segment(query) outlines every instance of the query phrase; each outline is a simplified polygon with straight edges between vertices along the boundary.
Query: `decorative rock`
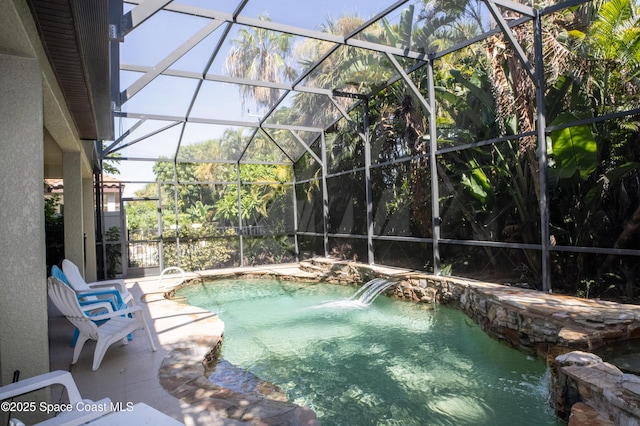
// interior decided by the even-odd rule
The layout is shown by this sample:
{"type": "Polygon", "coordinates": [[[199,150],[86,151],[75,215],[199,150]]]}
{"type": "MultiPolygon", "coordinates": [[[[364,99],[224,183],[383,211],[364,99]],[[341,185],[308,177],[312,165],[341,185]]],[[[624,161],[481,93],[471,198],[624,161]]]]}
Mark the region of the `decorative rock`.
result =
{"type": "Polygon", "coordinates": [[[640,377],[630,374],[622,374],[618,380],[618,384],[627,391],[631,392],[640,397],[640,377]]]}
{"type": "Polygon", "coordinates": [[[562,328],[558,334],[559,339],[568,343],[575,342],[580,342],[585,341],[589,338],[590,333],[583,329],[574,325],[569,325],[562,328]]]}
{"type": "Polygon", "coordinates": [[[573,352],[555,357],[556,368],[552,368],[552,383],[556,413],[561,417],[569,411],[569,407],[579,407],[570,409],[572,418],[569,424],[576,425],[589,424],[612,424],[610,423],[593,423],[593,416],[588,418],[583,416],[573,414],[582,412],[584,407],[577,405],[583,403],[600,412],[599,417],[605,420],[610,419],[613,424],[628,425],[640,425],[640,419],[640,386],[640,379],[632,375],[624,374],[614,365],[604,362],[596,355],[583,352],[573,352]]]}
{"type": "Polygon", "coordinates": [[[623,382],[622,384],[621,382],[621,387],[631,392],[640,397],[640,383],[627,382],[623,382]]]}
{"type": "Polygon", "coordinates": [[[587,327],[587,328],[602,329],[606,327],[603,321],[594,321],[587,319],[578,319],[574,321],[576,322],[576,323],[581,325],[587,327]]]}
{"type": "Polygon", "coordinates": [[[634,322],[635,320],[635,316],[631,315],[626,315],[622,313],[618,315],[620,316],[608,317],[604,318],[604,323],[608,325],[614,324],[630,324],[634,322]]]}
{"type": "Polygon", "coordinates": [[[568,312],[564,312],[556,312],[552,314],[552,318],[564,321],[568,320],[570,318],[570,314],[568,312]]]}
{"type": "MultiPolygon", "coordinates": [[[[205,372],[202,363],[198,361],[198,354],[206,353],[209,347],[201,345],[198,341],[203,341],[203,337],[196,339],[192,346],[188,348],[188,343],[184,342],[166,356],[158,374],[162,387],[172,395],[190,405],[200,405],[206,409],[222,413],[227,417],[224,424],[245,424],[239,422],[247,422],[258,425],[298,425],[319,426],[315,413],[310,409],[286,401],[286,396],[273,386],[265,383],[258,383],[254,395],[227,388],[224,383],[216,383],[205,375],[212,372],[205,372]]],[[[220,364],[215,368],[238,369],[227,362],[220,364]]],[[[225,375],[223,371],[218,377],[224,379],[225,375]]],[[[238,374],[234,370],[233,375],[237,378],[238,374]]]]}
{"type": "Polygon", "coordinates": [[[574,351],[569,353],[561,355],[556,358],[556,362],[561,366],[589,366],[604,362],[601,358],[594,354],[586,352],[578,351],[574,351]]]}
{"type": "Polygon", "coordinates": [[[635,383],[640,384],[640,377],[637,376],[632,374],[621,374],[623,375],[619,377],[618,383],[623,383],[627,382],[628,383],[635,383]]]}
{"type": "Polygon", "coordinates": [[[622,371],[615,366],[611,364],[606,362],[601,362],[603,363],[596,364],[592,367],[594,368],[612,376],[620,377],[623,375],[622,371]]]}
{"type": "Polygon", "coordinates": [[[572,406],[571,413],[567,426],[614,426],[613,422],[606,418],[592,407],[582,402],[578,402],[572,406]]]}
{"type": "Polygon", "coordinates": [[[612,340],[624,337],[628,334],[620,328],[615,327],[611,327],[600,331],[596,333],[597,338],[602,339],[607,339],[612,340]]]}

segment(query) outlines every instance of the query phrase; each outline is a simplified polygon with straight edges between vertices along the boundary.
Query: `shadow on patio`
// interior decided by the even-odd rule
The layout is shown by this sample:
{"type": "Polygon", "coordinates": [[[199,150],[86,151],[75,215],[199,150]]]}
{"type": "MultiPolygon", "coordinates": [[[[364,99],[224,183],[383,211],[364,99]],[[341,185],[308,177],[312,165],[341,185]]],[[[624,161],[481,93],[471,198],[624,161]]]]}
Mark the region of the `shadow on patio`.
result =
{"type": "MultiPolygon", "coordinates": [[[[165,300],[161,293],[156,293],[156,279],[149,278],[136,281],[128,280],[127,286],[143,309],[145,316],[158,350],[152,352],[142,330],[134,332],[133,340],[126,346],[116,343],[109,348],[99,369],[94,372],[91,368],[95,341],[87,342],[76,365],[71,365],[72,353],[71,340],[74,328],[49,301],[49,330],[50,370],[67,370],[71,372],[83,397],[97,400],[108,396],[113,402],[132,403],[144,402],[187,425],[205,424],[210,425],[245,424],[228,418],[202,405],[190,405],[174,397],[162,387],[158,376],[164,360],[176,348],[187,348],[193,356],[193,364],[200,367],[202,372],[201,360],[216,343],[223,330],[223,324],[215,314],[193,307],[165,300]]],[[[52,401],[56,402],[65,397],[58,392],[52,394],[52,401]]]]}
{"type": "MultiPolygon", "coordinates": [[[[142,330],[137,331],[128,345],[114,344],[109,348],[99,369],[94,372],[91,367],[95,342],[87,342],[76,365],[70,365],[73,349],[70,345],[74,328],[49,301],[50,370],[70,370],[83,398],[98,400],[107,396],[115,403],[145,403],[187,425],[217,425],[270,424],[317,425],[315,414],[310,410],[284,401],[284,396],[267,398],[235,392],[211,382],[206,376],[203,361],[218,342],[224,331],[224,325],[217,315],[202,309],[166,299],[163,292],[159,291],[157,277],[127,280],[127,287],[141,306],[158,351],[152,352],[142,330]]],[[[66,397],[57,389],[52,395],[52,402],[57,402],[66,397]]],[[[289,265],[267,269],[290,273],[293,268],[289,265]]],[[[234,271],[210,271],[204,275],[234,273],[234,271]]],[[[222,367],[241,371],[227,363],[221,363],[222,367]]]]}

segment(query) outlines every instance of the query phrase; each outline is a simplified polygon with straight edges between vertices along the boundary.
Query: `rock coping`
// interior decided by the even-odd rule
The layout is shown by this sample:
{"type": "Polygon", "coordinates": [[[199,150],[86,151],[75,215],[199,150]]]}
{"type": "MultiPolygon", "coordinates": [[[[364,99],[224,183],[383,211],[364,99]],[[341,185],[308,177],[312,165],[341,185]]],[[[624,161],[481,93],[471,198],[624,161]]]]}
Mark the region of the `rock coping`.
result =
{"type": "Polygon", "coordinates": [[[208,311],[188,305],[173,297],[176,289],[171,289],[167,293],[159,292],[146,293],[141,298],[147,305],[156,324],[169,321],[172,325],[161,325],[162,329],[175,328],[175,318],[184,318],[185,322],[181,324],[181,332],[172,336],[163,335],[162,343],[169,351],[163,360],[158,372],[160,386],[171,395],[201,412],[210,412],[215,419],[222,417],[224,425],[298,425],[315,426],[319,425],[315,413],[311,410],[286,401],[286,396],[275,386],[265,382],[221,358],[221,349],[224,331],[224,324],[217,316],[208,311]]]}
{"type": "MultiPolygon", "coordinates": [[[[640,306],[545,293],[538,291],[479,281],[445,276],[435,276],[425,273],[400,269],[320,258],[302,262],[284,272],[277,269],[239,270],[234,272],[203,274],[198,280],[231,278],[241,276],[245,278],[272,278],[307,281],[319,281],[344,284],[363,284],[374,278],[383,278],[398,283],[385,292],[388,296],[423,303],[439,303],[460,309],[473,319],[491,336],[525,352],[534,354],[546,360],[552,371],[563,370],[565,366],[554,368],[556,357],[575,351],[591,351],[613,343],[640,337],[640,306]]],[[[573,399],[570,407],[575,407],[575,418],[606,419],[620,418],[617,414],[605,410],[613,404],[600,403],[595,407],[589,405],[589,392],[604,392],[605,388],[596,383],[581,382],[574,388],[585,390],[586,394],[573,399]]],[[[566,419],[568,415],[566,401],[555,406],[557,414],[566,419]]],[[[633,419],[637,412],[633,411],[627,417],[633,419]]],[[[639,416],[635,421],[627,424],[640,424],[639,416]]],[[[640,400],[640,396],[633,396],[629,398],[640,400]]]]}
{"type": "Polygon", "coordinates": [[[552,375],[552,393],[557,414],[563,418],[568,418],[570,426],[609,425],[640,425],[640,378],[635,375],[624,373],[614,365],[605,362],[595,354],[579,351],[574,351],[557,357],[553,366],[554,371],[552,375]]]}
{"type": "MultiPolygon", "coordinates": [[[[210,336],[194,337],[189,345],[181,344],[176,346],[164,359],[158,374],[160,383],[165,390],[175,397],[190,405],[219,414],[230,420],[229,424],[290,425],[318,425],[315,413],[311,410],[286,401],[286,397],[278,388],[223,360],[218,360],[217,364],[208,366],[196,361],[206,351],[208,355],[211,349],[207,344],[210,340],[210,336]]],[[[206,354],[203,361],[207,359],[206,354]]]]}

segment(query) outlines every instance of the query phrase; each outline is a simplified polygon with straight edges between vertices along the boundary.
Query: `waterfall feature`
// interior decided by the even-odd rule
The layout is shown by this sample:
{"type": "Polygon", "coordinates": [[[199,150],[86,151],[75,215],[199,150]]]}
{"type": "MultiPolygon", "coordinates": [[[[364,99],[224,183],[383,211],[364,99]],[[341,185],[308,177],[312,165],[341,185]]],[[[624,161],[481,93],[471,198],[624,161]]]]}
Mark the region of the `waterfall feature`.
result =
{"type": "Polygon", "coordinates": [[[359,288],[356,292],[349,300],[356,301],[368,307],[375,299],[379,295],[389,288],[397,284],[397,282],[389,281],[385,279],[381,278],[376,278],[364,284],[360,289],[359,288]]]}
{"type": "Polygon", "coordinates": [[[343,299],[324,303],[310,307],[315,309],[320,308],[357,309],[363,309],[371,305],[375,298],[389,288],[397,284],[397,282],[390,281],[381,278],[377,278],[368,282],[358,289],[352,296],[347,299],[343,299]]]}

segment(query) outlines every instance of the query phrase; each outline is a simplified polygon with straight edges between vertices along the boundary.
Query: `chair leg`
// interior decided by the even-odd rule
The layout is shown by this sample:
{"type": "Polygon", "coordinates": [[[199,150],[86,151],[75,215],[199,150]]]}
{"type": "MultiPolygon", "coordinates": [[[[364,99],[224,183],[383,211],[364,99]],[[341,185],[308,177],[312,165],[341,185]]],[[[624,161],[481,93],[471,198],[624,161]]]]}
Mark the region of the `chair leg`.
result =
{"type": "Polygon", "coordinates": [[[146,331],[149,342],[153,352],[157,351],[157,349],[153,341],[153,339],[151,333],[147,324],[145,320],[142,312],[137,312],[133,315],[135,315],[139,325],[146,331]]]}
{"type": "Polygon", "coordinates": [[[84,345],[89,338],[89,336],[83,333],[81,334],[80,334],[77,340],[73,355],[72,364],[76,364],[79,358],[79,356],[84,345]]]}
{"type": "Polygon", "coordinates": [[[79,330],[77,327],[74,332],[73,339],[72,337],[71,347],[75,347],[79,336],[79,330]]]}
{"type": "Polygon", "coordinates": [[[111,343],[108,340],[100,339],[96,342],[96,347],[95,349],[92,370],[96,371],[99,367],[105,354],[111,343]]]}
{"type": "Polygon", "coordinates": [[[143,317],[142,319],[142,323],[146,332],[153,352],[157,351],[157,349],[153,341],[153,339],[150,331],[143,317]]]}

